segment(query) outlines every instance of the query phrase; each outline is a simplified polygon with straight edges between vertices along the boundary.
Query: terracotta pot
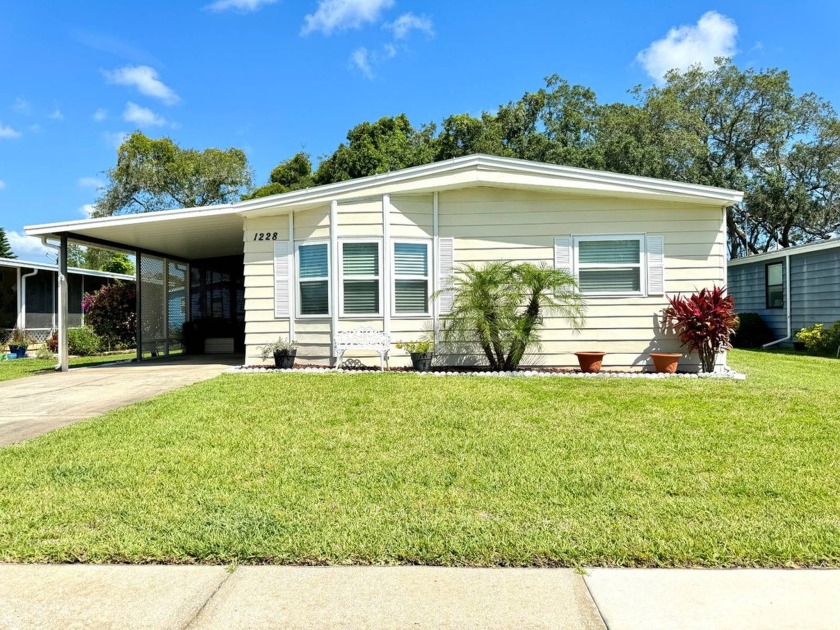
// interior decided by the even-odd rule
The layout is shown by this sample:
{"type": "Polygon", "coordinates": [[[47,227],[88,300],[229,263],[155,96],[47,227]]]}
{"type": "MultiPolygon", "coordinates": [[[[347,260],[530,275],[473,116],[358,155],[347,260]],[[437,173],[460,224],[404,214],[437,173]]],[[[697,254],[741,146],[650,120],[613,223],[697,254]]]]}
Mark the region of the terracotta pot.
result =
{"type": "Polygon", "coordinates": [[[679,360],[683,356],[678,353],[659,353],[653,352],[648,355],[652,358],[654,365],[655,371],[659,373],[675,373],[677,369],[679,360]]]}
{"type": "Polygon", "coordinates": [[[602,352],[589,351],[587,352],[578,352],[574,353],[578,359],[581,371],[587,373],[595,373],[600,372],[602,364],[602,360],[606,353],[602,352]]]}

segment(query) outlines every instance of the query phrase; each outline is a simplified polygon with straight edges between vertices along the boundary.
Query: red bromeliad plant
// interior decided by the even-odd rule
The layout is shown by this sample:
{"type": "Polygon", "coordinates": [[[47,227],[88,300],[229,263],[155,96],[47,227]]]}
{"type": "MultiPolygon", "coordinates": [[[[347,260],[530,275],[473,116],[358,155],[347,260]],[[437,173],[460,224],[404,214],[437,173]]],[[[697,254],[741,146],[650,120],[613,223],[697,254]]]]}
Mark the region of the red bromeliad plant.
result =
{"type": "Polygon", "coordinates": [[[677,296],[668,298],[670,305],[663,310],[663,327],[674,327],[682,344],[692,351],[697,351],[701,362],[701,369],[705,372],[713,371],[717,354],[723,350],[731,348],[730,340],[738,324],[738,318],[734,311],[734,297],[725,295],[725,288],[716,286],[711,289],[704,289],[687,297],[677,296]]]}

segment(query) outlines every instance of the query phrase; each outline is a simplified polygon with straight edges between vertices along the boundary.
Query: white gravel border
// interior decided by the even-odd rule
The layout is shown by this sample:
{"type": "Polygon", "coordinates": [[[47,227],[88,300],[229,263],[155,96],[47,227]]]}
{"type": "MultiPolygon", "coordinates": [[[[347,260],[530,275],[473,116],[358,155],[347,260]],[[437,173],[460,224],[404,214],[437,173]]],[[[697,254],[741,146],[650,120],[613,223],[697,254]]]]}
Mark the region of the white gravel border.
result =
{"type": "Polygon", "coordinates": [[[676,373],[672,374],[649,372],[629,372],[607,371],[595,373],[571,372],[546,372],[535,370],[523,370],[512,372],[468,372],[452,371],[418,372],[405,371],[397,372],[366,370],[347,370],[339,368],[319,368],[313,367],[294,369],[283,369],[241,366],[228,369],[226,373],[237,373],[241,374],[252,373],[306,373],[381,374],[413,374],[424,377],[491,377],[512,378],[531,377],[554,378],[618,378],[641,379],[687,379],[746,380],[746,375],[735,371],[729,368],[720,368],[716,371],[711,373],[676,373]]]}

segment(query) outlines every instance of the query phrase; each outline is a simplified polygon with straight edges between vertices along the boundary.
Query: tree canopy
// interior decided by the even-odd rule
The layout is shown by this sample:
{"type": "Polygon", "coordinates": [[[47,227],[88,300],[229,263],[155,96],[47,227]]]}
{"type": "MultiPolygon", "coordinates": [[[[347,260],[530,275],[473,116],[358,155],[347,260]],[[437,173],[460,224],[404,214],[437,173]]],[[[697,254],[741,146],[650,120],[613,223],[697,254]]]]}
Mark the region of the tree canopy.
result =
{"type": "Polygon", "coordinates": [[[555,75],[547,78],[544,87],[498,107],[495,112],[450,115],[437,126],[431,122],[415,127],[404,114],[356,125],[333,153],[323,157],[314,172],[308,156],[300,153],[276,167],[268,184],[253,193],[253,197],[351,179],[470,154],[482,153],[744,190],[745,200],[728,211],[729,252],[732,257],[828,238],[840,230],[840,121],[831,105],[813,93],[795,95],[787,72],[778,69],[740,70],[729,59],[718,59],[710,70],[698,66],[668,73],[662,85],[630,89],[631,103],[600,103],[591,88],[570,84],[555,75]]]}
{"type": "Polygon", "coordinates": [[[129,275],[134,274],[136,268],[127,254],[90,246],[84,247],[74,244],[70,244],[68,250],[68,265],[75,267],[129,275]]]}
{"type": "Polygon", "coordinates": [[[0,227],[0,257],[13,259],[17,258],[11,247],[6,234],[4,228],[0,227]]]}
{"type": "Polygon", "coordinates": [[[234,148],[225,150],[210,148],[204,150],[182,149],[169,138],[151,139],[138,131],[131,134],[119,147],[116,166],[108,171],[108,183],[95,205],[94,216],[103,216],[164,210],[182,207],[195,207],[237,201],[251,185],[251,173],[244,151],[234,148]]]}

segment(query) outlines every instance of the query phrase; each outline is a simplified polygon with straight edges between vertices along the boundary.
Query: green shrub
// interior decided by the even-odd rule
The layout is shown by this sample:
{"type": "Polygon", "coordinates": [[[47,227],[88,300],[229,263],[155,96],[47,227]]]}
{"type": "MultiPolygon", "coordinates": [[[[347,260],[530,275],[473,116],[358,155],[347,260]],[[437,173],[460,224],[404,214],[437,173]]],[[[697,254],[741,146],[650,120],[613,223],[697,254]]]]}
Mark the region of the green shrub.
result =
{"type": "Polygon", "coordinates": [[[91,294],[86,294],[83,299],[82,306],[85,318],[85,322],[102,340],[102,346],[110,349],[127,348],[135,347],[136,341],[136,293],[135,282],[118,282],[111,285],[107,285],[91,294]]]}
{"type": "Polygon", "coordinates": [[[758,348],[773,340],[773,334],[766,322],[761,317],[758,313],[739,313],[739,324],[735,333],[732,339],[732,346],[738,348],[758,348]]]}
{"type": "Polygon", "coordinates": [[[836,356],[840,343],[840,321],[836,321],[829,328],[825,328],[822,323],[818,323],[806,328],[802,328],[796,335],[797,340],[805,345],[806,350],[815,354],[836,356]]]}
{"type": "Polygon", "coordinates": [[[69,353],[74,355],[85,356],[91,355],[96,353],[100,350],[102,343],[100,338],[90,327],[83,327],[68,330],[68,335],[69,353]]]}

